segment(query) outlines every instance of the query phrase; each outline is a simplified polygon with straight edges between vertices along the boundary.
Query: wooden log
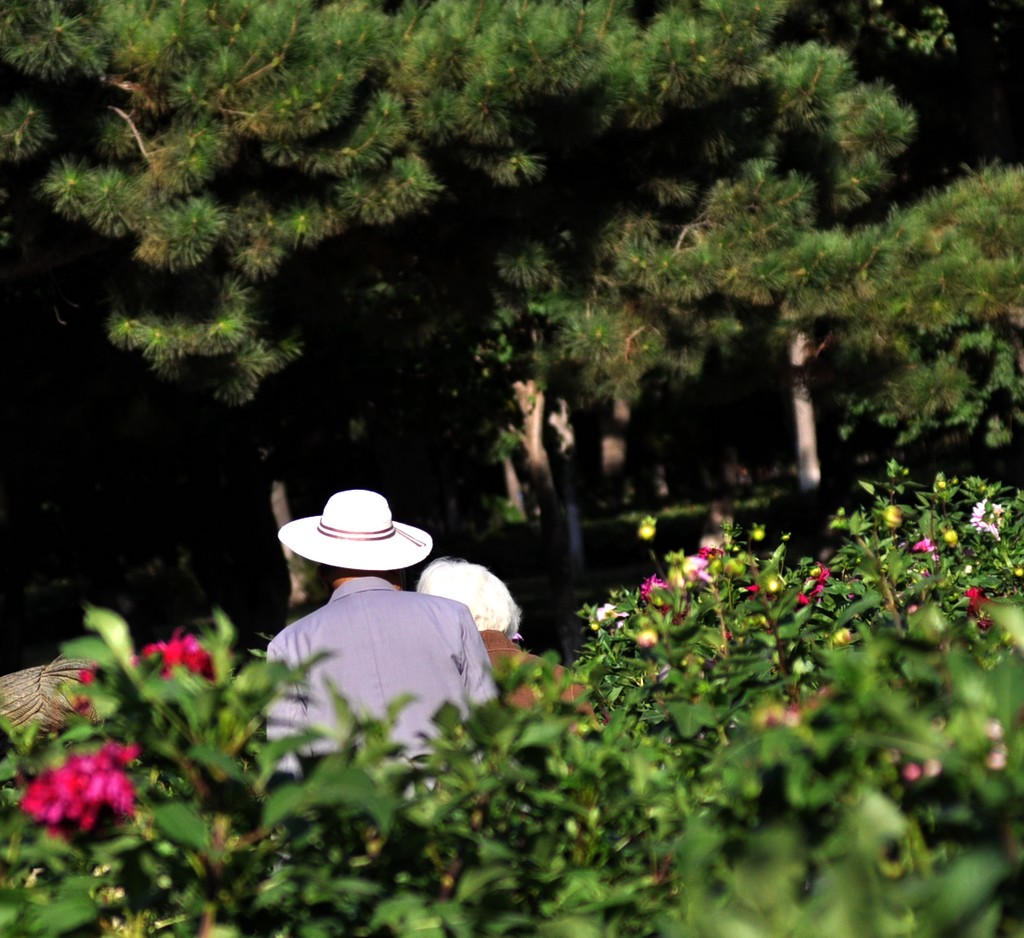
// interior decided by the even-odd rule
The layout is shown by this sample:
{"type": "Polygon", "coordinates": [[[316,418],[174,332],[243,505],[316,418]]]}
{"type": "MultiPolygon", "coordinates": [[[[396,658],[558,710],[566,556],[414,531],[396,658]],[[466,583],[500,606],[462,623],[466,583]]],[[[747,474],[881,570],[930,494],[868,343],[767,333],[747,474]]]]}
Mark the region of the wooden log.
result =
{"type": "Polygon", "coordinates": [[[50,663],[17,671],[6,675],[0,675],[0,715],[18,728],[30,722],[38,722],[45,731],[60,730],[68,715],[74,711],[72,696],[67,689],[80,682],[80,673],[93,664],[87,660],[59,656],[50,663]]]}

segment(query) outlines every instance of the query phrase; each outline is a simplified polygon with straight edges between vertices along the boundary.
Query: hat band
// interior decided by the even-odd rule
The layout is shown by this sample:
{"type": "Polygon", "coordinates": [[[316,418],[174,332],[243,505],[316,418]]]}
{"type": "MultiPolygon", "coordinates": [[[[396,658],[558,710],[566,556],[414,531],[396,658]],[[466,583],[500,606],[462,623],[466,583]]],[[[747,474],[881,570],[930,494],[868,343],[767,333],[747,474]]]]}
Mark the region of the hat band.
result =
{"type": "Polygon", "coordinates": [[[400,534],[419,547],[425,547],[425,543],[414,537],[405,531],[392,526],[387,529],[370,532],[359,532],[333,528],[324,524],[321,520],[318,524],[318,532],[333,539],[360,541],[377,541],[391,538],[396,534],[400,534]]]}

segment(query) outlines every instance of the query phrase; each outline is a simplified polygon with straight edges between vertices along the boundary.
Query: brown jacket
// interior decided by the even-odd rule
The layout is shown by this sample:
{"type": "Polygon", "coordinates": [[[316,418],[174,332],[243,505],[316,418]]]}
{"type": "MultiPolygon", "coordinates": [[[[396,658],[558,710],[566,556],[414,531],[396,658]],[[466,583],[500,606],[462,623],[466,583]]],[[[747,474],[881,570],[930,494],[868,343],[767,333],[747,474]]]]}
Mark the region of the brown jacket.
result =
{"type": "MultiPolygon", "coordinates": [[[[494,670],[499,673],[503,668],[533,661],[543,661],[539,656],[525,652],[507,638],[503,632],[496,630],[481,630],[480,634],[494,670]]],[[[505,699],[514,706],[524,709],[534,706],[539,696],[539,692],[527,684],[521,684],[505,699]]],[[[574,683],[569,685],[561,695],[562,699],[569,702],[574,702],[587,692],[584,685],[574,683]]],[[[560,665],[554,665],[554,675],[557,681],[563,680],[567,670],[560,665]]],[[[577,705],[580,712],[592,713],[594,709],[584,700],[580,700],[577,705]]]]}

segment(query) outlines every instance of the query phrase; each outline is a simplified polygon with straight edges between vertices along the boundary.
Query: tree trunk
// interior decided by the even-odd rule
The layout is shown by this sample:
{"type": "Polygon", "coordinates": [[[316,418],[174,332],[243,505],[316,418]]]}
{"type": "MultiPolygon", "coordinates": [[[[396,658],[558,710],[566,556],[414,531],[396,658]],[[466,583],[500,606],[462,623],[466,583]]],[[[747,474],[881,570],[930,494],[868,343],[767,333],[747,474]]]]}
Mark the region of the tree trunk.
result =
{"type": "Polygon", "coordinates": [[[582,524],[582,515],[576,478],[576,457],[575,436],[568,405],[564,398],[559,398],[557,408],[550,414],[548,421],[556,433],[562,471],[564,500],[568,541],[569,560],[574,574],[580,574],[585,568],[584,546],[582,524]]]}
{"type": "MultiPolygon", "coordinates": [[[[294,553],[282,543],[281,549],[288,566],[290,585],[290,591],[288,603],[290,609],[302,605],[309,601],[309,596],[299,572],[296,568],[297,564],[294,553]]],[[[292,520],[292,515],[288,499],[285,483],[279,480],[274,480],[271,486],[271,506],[275,521],[279,529],[292,520]]]]}
{"type": "Polygon", "coordinates": [[[600,422],[601,442],[601,470],[604,486],[613,504],[617,505],[622,503],[627,453],[627,435],[632,409],[627,401],[617,398],[612,401],[610,409],[602,413],[600,422]]]}
{"type": "Polygon", "coordinates": [[[564,660],[569,664],[575,659],[582,645],[582,630],[576,613],[578,608],[568,547],[568,532],[562,503],[557,491],[549,457],[543,440],[545,395],[533,379],[526,381],[517,381],[514,385],[515,396],[522,418],[523,429],[522,440],[526,453],[528,469],[540,510],[541,526],[545,560],[551,591],[556,629],[564,660]]]}
{"type": "Polygon", "coordinates": [[[509,503],[524,521],[527,517],[524,496],[521,483],[513,461],[510,456],[505,456],[502,461],[503,472],[507,498],[509,503]]]}
{"type": "Polygon", "coordinates": [[[813,402],[802,372],[811,356],[811,346],[806,336],[797,333],[790,342],[791,391],[794,413],[799,491],[803,493],[816,492],[820,487],[821,474],[817,443],[813,402]]]}

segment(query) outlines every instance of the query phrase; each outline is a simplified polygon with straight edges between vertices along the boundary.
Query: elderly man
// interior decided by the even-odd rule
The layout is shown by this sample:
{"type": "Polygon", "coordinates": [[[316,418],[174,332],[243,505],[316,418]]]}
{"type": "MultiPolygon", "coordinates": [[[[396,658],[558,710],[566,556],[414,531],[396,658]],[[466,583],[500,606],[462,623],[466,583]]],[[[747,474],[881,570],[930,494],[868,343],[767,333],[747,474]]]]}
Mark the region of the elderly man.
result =
{"type": "Polygon", "coordinates": [[[274,740],[317,725],[331,727],[336,721],[332,690],[345,699],[355,713],[382,719],[396,698],[410,698],[397,717],[392,734],[411,757],[425,752],[437,731],[432,719],[442,705],[450,701],[466,713],[469,704],[488,700],[497,694],[487,654],[468,607],[452,600],[403,591],[404,570],[426,558],[432,548],[432,539],[424,530],[393,521],[388,501],[378,493],[350,489],[331,496],[320,516],[294,520],[280,529],[279,539],[296,554],[319,564],[319,574],[332,593],[325,606],[284,628],[268,646],[268,658],[296,666],[318,655],[324,656],[311,667],[307,684],[293,689],[270,709],[267,735],[274,740]]]}

